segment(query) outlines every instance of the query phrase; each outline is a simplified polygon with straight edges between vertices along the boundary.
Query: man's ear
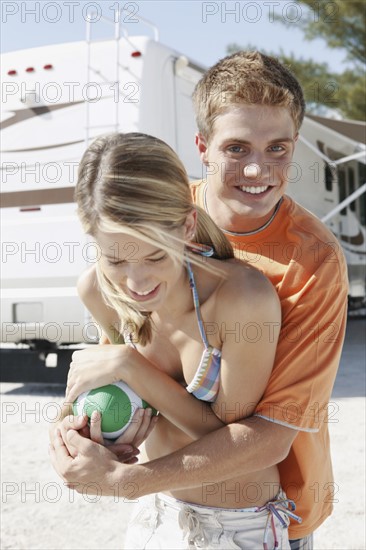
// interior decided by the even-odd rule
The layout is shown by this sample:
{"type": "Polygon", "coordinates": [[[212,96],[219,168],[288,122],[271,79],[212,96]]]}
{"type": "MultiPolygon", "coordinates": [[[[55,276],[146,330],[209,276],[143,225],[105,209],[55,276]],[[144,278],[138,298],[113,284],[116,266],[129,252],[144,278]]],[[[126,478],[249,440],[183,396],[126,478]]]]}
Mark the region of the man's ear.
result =
{"type": "Polygon", "coordinates": [[[195,138],[195,143],[197,147],[202,163],[206,165],[208,164],[207,153],[208,145],[206,140],[204,136],[200,133],[196,133],[195,138]]]}
{"type": "Polygon", "coordinates": [[[297,142],[299,137],[299,133],[297,133],[294,138],[294,142],[296,143],[297,142]]]}

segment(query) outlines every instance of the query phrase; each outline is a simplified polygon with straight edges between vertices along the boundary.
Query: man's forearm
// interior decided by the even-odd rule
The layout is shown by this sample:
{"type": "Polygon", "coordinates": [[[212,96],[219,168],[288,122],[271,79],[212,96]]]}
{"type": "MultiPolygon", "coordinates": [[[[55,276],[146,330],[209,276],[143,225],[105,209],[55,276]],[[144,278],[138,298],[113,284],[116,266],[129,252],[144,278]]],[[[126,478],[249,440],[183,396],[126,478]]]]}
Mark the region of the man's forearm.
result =
{"type": "Polygon", "coordinates": [[[265,469],[283,460],[287,455],[292,442],[296,436],[297,431],[268,421],[257,417],[252,417],[241,422],[226,426],[171,454],[146,463],[130,466],[122,465],[114,474],[119,478],[114,481],[120,488],[120,494],[128,498],[134,498],[161,491],[179,489],[186,489],[199,486],[204,482],[219,482],[241,475],[245,475],[251,472],[265,469]]]}

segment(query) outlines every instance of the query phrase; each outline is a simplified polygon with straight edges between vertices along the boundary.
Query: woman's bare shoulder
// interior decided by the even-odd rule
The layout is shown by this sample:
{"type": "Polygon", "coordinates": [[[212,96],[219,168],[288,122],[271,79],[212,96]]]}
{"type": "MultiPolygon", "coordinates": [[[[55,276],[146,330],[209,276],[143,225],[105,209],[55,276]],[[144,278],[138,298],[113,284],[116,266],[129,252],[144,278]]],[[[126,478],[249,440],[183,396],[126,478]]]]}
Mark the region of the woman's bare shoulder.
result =
{"type": "Polygon", "coordinates": [[[280,317],[280,302],[276,291],[270,280],[258,269],[246,263],[239,261],[229,261],[226,266],[226,276],[219,288],[217,297],[220,308],[218,314],[222,314],[226,311],[230,317],[237,315],[241,317],[261,319],[265,319],[268,315],[272,317],[280,317]]]}
{"type": "Polygon", "coordinates": [[[108,338],[111,343],[121,343],[121,339],[119,331],[119,326],[120,324],[117,312],[105,302],[99,286],[95,264],[82,273],[79,277],[77,285],[77,290],[82,301],[91,314],[93,318],[97,323],[103,332],[108,338]]]}
{"type": "Polygon", "coordinates": [[[97,277],[96,269],[96,265],[93,265],[82,272],[78,279],[77,284],[77,290],[80,297],[83,301],[85,303],[94,297],[96,293],[100,293],[97,277]]]}

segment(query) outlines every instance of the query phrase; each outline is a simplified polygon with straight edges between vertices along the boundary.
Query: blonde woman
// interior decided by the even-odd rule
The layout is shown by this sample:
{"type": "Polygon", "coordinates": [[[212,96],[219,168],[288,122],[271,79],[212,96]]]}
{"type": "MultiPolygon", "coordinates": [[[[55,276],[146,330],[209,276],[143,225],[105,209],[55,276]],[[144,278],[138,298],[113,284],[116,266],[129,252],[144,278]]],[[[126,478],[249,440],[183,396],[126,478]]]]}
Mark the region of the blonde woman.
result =
{"type": "MultiPolygon", "coordinates": [[[[156,425],[146,438],[144,456],[134,468],[147,468],[150,461],[172,453],[220,427],[251,416],[266,387],[272,369],[281,319],[279,301],[271,284],[259,271],[234,259],[231,246],[223,234],[204,211],[193,205],[187,176],[182,164],[170,147],[158,139],[145,134],[112,134],[99,138],[86,151],[80,165],[76,196],[79,216],[86,232],[94,238],[100,249],[100,259],[79,281],[79,294],[111,344],[75,352],[68,381],[67,401],[73,401],[81,392],[116,381],[122,380],[160,413],[156,425]]],[[[289,548],[287,526],[293,503],[288,501],[280,486],[277,465],[262,468],[258,455],[258,468],[249,474],[233,477],[214,484],[202,478],[202,486],[169,491],[140,498],[127,534],[126,548],[289,548]]],[[[91,442],[74,433],[70,442],[70,427],[85,427],[86,419],[79,419],[79,425],[66,416],[56,434],[51,453],[54,466],[71,484],[83,483],[85,473],[93,468],[103,476],[103,460],[108,454],[109,465],[112,453],[103,446],[98,415],[92,424],[91,442]],[[73,462],[67,473],[61,463],[66,459],[73,462]]],[[[107,471],[111,494],[120,480],[117,457],[107,471]]],[[[138,487],[133,496],[144,495],[143,487],[138,487]]]]}

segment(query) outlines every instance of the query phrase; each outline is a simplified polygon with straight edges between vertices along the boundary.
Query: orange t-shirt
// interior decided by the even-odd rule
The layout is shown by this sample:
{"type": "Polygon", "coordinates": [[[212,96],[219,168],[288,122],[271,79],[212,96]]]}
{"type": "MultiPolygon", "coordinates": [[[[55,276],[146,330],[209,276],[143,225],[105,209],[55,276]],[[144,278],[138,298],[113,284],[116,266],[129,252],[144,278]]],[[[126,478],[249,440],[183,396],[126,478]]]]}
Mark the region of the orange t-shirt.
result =
{"type": "MultiPolygon", "coordinates": [[[[302,538],[314,531],[332,513],[333,503],[337,501],[338,486],[333,479],[329,442],[328,423],[337,421],[337,412],[334,405],[328,404],[339,364],[345,331],[348,287],[347,268],[341,248],[336,238],[318,219],[286,195],[273,221],[264,229],[251,235],[227,233],[237,257],[260,269],[271,281],[277,290],[281,302],[282,322],[273,370],[265,392],[256,409],[256,415],[277,423],[299,430],[287,458],[278,465],[283,489],[296,504],[296,512],[302,519],[302,523],[291,522],[289,530],[290,539],[302,538]]],[[[192,186],[193,201],[203,208],[205,182],[194,182],[192,186]]],[[[268,323],[268,337],[271,338],[271,325],[268,323]]]]}

